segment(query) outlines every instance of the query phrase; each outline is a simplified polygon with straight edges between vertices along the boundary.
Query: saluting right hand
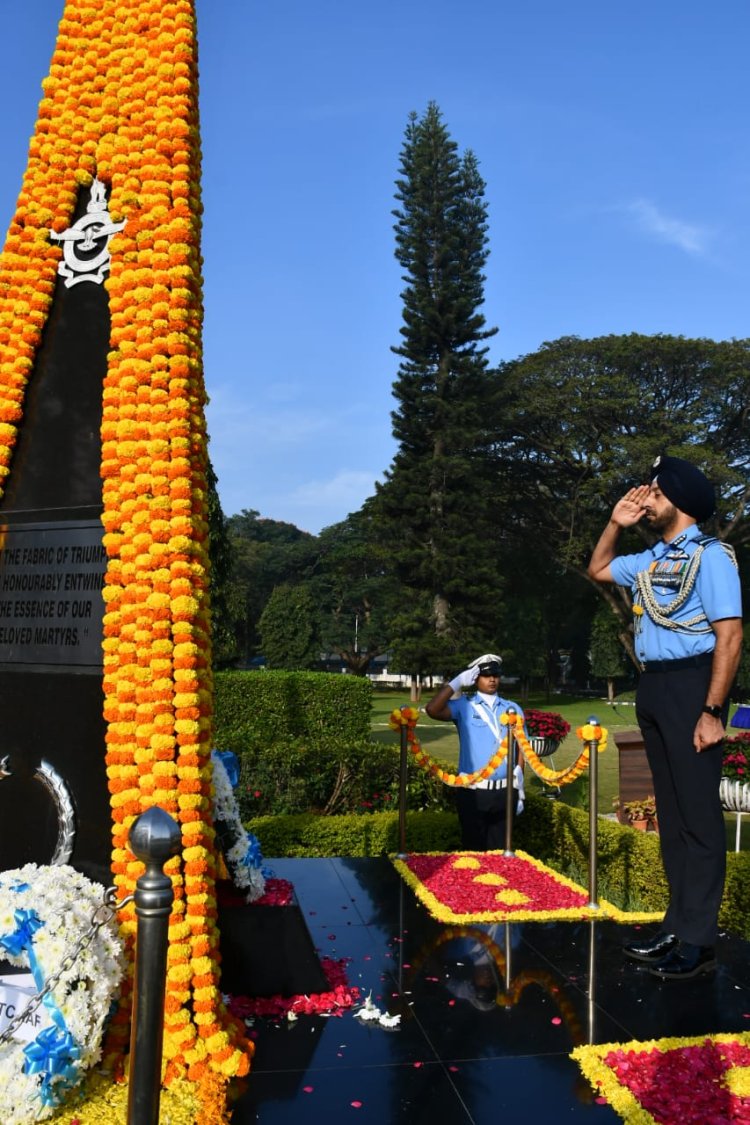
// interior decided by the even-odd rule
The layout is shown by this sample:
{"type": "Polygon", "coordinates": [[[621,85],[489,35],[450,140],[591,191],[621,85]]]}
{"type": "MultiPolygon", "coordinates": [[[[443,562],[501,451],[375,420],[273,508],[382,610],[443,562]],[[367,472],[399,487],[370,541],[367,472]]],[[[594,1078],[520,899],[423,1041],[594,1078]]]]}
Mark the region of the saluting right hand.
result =
{"type": "Polygon", "coordinates": [[[449,682],[455,693],[464,688],[470,687],[476,682],[479,672],[478,665],[465,669],[449,682]]]}
{"type": "Polygon", "coordinates": [[[644,484],[630,489],[617,503],[612,512],[612,521],[622,528],[633,526],[641,519],[645,511],[645,503],[650,491],[649,486],[644,484]]]}

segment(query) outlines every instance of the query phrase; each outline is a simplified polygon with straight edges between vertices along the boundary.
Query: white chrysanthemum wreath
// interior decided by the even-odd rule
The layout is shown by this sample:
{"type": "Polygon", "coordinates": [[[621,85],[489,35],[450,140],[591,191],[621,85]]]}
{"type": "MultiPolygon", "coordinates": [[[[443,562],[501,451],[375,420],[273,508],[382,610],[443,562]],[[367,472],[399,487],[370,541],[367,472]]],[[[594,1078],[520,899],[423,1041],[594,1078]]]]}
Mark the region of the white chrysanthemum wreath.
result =
{"type": "MultiPolygon", "coordinates": [[[[93,916],[103,904],[103,889],[69,866],[28,866],[0,873],[0,958],[33,975],[36,995],[59,973],[59,977],[29,1020],[23,1037],[10,1026],[10,1038],[0,1034],[0,1121],[5,1125],[29,1125],[49,1117],[99,1058],[104,1027],[124,972],[123,951],[114,920],[98,926],[88,942],[84,941],[73,962],[59,969],[92,927],[93,916]]],[[[26,1009],[25,1002],[18,1005],[20,1012],[26,1009]]]]}
{"type": "Polygon", "coordinates": [[[247,902],[253,902],[263,896],[265,889],[265,880],[262,868],[262,855],[258,839],[246,830],[241,820],[238,804],[233,789],[239,778],[239,769],[236,757],[232,752],[213,750],[212,755],[214,796],[213,807],[215,824],[227,869],[235,887],[245,890],[247,902]]]}

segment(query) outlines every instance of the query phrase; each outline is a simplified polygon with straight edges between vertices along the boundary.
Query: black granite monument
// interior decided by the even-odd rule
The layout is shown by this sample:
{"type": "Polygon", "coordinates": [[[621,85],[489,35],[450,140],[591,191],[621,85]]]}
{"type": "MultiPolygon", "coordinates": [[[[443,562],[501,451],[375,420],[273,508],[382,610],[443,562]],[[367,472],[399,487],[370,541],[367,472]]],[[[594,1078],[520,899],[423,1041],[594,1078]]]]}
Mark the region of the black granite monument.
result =
{"type": "Polygon", "coordinates": [[[111,842],[109,801],[106,783],[102,680],[102,589],[107,558],[103,545],[100,430],[110,328],[107,293],[101,283],[108,263],[108,242],[113,232],[101,186],[96,183],[92,189],[83,189],[70,231],[59,237],[66,247],[52,305],[26,394],[23,414],[0,514],[0,870],[30,863],[68,862],[92,878],[108,884],[111,842]]]}

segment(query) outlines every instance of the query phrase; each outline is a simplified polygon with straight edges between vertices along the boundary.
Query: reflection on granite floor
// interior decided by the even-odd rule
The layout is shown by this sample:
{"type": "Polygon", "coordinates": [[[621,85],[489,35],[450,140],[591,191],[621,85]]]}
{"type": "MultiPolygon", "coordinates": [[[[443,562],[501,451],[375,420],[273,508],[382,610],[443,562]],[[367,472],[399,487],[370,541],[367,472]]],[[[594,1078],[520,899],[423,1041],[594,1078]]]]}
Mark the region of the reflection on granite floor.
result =
{"type": "Polygon", "coordinates": [[[689,982],[660,982],[620,955],[620,947],[635,931],[612,922],[542,923],[447,927],[431,919],[387,859],[269,859],[276,876],[291,880],[319,955],[348,959],[348,978],[384,1012],[402,1015],[398,1028],[392,1030],[355,1018],[351,1011],[338,1018],[302,1017],[292,1023],[260,1020],[255,1023],[256,1053],[251,1074],[232,1111],[232,1125],[349,1119],[362,1122],[450,1125],[528,1122],[543,1125],[564,1121],[619,1122],[610,1106],[598,1103],[569,1053],[577,1045],[750,1030],[750,945],[727,934],[719,938],[719,970],[689,982]]]}

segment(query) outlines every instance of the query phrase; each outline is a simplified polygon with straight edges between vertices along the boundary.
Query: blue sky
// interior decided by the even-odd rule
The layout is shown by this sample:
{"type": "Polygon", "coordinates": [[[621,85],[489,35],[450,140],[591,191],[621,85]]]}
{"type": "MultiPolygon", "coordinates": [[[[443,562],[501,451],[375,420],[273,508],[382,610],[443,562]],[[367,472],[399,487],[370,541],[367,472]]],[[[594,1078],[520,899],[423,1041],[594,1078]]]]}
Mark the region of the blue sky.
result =
{"type": "MultiPolygon", "coordinates": [[[[475,150],[487,186],[491,251],[487,272],[485,316],[500,331],[490,342],[490,361],[514,358],[564,334],[659,332],[724,339],[750,336],[750,107],[747,60],[750,8],[745,0],[633,0],[625,5],[593,0],[294,0],[197,0],[204,166],[205,361],[212,457],[226,514],[250,508],[314,532],[358,509],[394,456],[390,419],[401,311],[399,270],[393,255],[393,187],[407,115],[435,99],[458,146],[475,150]]],[[[13,212],[63,1],[0,0],[0,32],[6,48],[0,79],[0,228],[5,229],[13,212]]]]}

